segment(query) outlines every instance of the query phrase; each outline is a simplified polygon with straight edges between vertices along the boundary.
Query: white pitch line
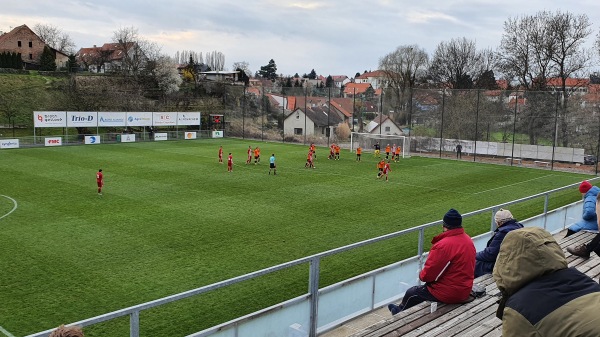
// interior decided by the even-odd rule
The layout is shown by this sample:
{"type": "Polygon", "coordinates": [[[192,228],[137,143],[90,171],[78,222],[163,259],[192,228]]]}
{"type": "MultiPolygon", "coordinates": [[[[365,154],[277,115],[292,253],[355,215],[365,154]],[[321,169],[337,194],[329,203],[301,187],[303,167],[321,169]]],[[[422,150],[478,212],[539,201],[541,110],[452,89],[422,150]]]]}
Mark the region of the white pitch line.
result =
{"type": "Polygon", "coordinates": [[[474,195],[485,193],[496,190],[521,184],[536,180],[540,179],[554,176],[552,173],[551,175],[547,175],[523,181],[517,182],[512,184],[506,185],[499,187],[486,190],[474,193],[474,195]]]}
{"type": "MultiPolygon", "coordinates": [[[[0,220],[1,219],[5,217],[6,217],[16,210],[18,206],[16,200],[8,196],[4,195],[0,195],[1,196],[6,198],[12,201],[14,205],[13,209],[6,214],[2,216],[0,216],[0,220]]],[[[4,332],[5,331],[0,330],[0,331],[4,332]]],[[[0,328],[1,329],[1,326],[0,328]]]]}
{"type": "Polygon", "coordinates": [[[1,332],[8,337],[15,337],[15,336],[6,330],[2,327],[0,325],[0,332],[1,332]]]}

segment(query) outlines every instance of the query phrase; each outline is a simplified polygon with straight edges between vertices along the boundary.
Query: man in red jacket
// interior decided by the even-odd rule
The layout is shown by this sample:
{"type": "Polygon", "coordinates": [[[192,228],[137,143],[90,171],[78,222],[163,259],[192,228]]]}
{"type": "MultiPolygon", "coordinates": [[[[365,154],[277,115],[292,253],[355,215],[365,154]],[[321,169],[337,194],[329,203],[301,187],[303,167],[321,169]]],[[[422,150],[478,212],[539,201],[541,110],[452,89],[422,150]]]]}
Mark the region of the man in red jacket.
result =
{"type": "Polygon", "coordinates": [[[450,209],[443,218],[443,232],[432,239],[432,246],[424,266],[419,275],[420,280],[426,283],[420,286],[414,286],[408,289],[400,305],[389,304],[388,308],[393,315],[425,301],[448,303],[461,303],[468,300],[473,285],[476,251],[472,239],[467,235],[462,227],[462,217],[459,212],[454,209],[450,209]]]}

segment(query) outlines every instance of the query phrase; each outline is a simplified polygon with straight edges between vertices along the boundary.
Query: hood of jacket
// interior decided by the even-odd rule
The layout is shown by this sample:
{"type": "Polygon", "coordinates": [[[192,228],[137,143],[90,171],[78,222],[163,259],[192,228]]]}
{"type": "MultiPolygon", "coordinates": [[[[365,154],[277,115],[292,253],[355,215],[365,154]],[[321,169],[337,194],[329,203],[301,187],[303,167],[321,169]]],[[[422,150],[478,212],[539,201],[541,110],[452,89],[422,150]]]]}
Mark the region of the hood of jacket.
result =
{"type": "Polygon", "coordinates": [[[535,227],[529,227],[512,231],[507,234],[502,243],[493,272],[493,276],[499,289],[504,296],[510,296],[527,284],[533,280],[550,273],[568,267],[567,262],[562,249],[550,233],[543,229],[535,227]]]}
{"type": "Polygon", "coordinates": [[[596,197],[600,192],[600,188],[596,186],[591,186],[593,187],[584,194],[584,198],[591,197],[589,196],[596,197]]]}

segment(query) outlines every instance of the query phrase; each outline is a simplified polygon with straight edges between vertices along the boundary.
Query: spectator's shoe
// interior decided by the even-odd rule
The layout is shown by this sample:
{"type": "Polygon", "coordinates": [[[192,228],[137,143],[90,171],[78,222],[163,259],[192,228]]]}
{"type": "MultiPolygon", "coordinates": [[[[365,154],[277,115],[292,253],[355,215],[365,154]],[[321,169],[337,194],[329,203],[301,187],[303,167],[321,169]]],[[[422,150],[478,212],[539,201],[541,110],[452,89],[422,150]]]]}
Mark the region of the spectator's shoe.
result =
{"type": "Polygon", "coordinates": [[[574,255],[587,259],[590,257],[590,253],[587,249],[587,246],[584,244],[577,246],[575,248],[569,247],[567,247],[567,251],[573,255],[574,255]]]}
{"type": "Polygon", "coordinates": [[[389,303],[388,308],[392,315],[395,315],[402,311],[402,307],[394,304],[390,304],[389,303]]]}

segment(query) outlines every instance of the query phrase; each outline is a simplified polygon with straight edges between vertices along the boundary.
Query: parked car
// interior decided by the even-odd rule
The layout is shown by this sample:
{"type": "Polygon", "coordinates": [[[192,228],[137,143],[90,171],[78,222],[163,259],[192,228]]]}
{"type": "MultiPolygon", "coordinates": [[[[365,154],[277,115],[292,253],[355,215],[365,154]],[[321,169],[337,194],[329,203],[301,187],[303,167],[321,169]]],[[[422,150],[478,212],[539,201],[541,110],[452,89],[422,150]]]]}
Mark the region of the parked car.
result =
{"type": "Polygon", "coordinates": [[[584,158],[584,165],[595,165],[597,161],[597,157],[593,155],[585,155],[584,158]]]}

